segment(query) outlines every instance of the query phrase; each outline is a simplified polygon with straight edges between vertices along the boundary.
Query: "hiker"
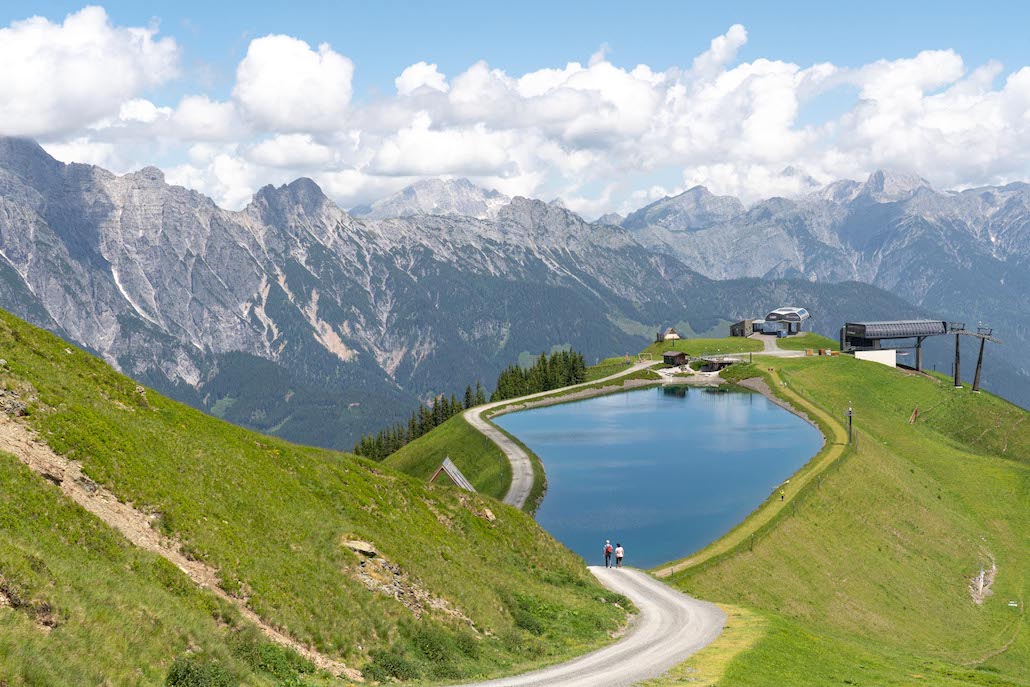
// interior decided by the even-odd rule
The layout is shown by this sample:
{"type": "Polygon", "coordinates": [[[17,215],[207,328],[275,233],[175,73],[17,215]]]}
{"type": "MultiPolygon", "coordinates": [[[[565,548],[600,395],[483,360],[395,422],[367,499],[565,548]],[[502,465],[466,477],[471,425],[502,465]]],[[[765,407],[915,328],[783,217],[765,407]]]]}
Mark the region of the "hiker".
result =
{"type": "Polygon", "coordinates": [[[606,540],[604,547],[605,568],[612,568],[612,559],[613,549],[610,543],[610,540],[606,540]]]}
{"type": "Polygon", "coordinates": [[[615,548],[616,568],[622,568],[622,563],[624,555],[624,550],[620,543],[617,543],[615,548]]]}
{"type": "Polygon", "coordinates": [[[784,501],[785,497],[785,491],[786,490],[782,489],[780,491],[781,502],[784,501]]]}

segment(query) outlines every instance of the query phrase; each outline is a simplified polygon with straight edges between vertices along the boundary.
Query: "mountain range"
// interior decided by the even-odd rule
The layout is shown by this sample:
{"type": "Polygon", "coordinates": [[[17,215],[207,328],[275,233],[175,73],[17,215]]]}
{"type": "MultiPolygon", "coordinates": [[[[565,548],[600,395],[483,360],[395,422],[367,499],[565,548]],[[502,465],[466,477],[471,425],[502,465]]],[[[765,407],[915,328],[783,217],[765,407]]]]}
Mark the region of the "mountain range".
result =
{"type": "MultiPolygon", "coordinates": [[[[592,359],[641,349],[663,323],[702,333],[782,305],[803,304],[814,313],[818,330],[832,335],[844,320],[927,316],[991,318],[1001,328],[1001,314],[1016,312],[1030,291],[1025,274],[1027,189],[1025,185],[941,194],[919,180],[879,172],[864,183],[840,182],[801,200],[771,199],[749,208],[699,187],[632,213],[591,223],[555,202],[510,197],[461,181],[427,180],[362,209],[339,209],[309,178],[259,190],[244,210],[227,211],[197,192],[169,184],[153,166],[120,177],[95,166],[57,162],[30,139],[0,138],[0,306],[63,336],[166,394],[234,422],[295,441],[348,449],[359,434],[407,416],[419,401],[459,391],[479,378],[489,385],[499,370],[525,354],[571,344],[592,359]]],[[[1025,370],[990,356],[985,385],[1025,404],[1030,398],[1025,370]]]]}
{"type": "Polygon", "coordinates": [[[994,376],[995,391],[1025,406],[1030,402],[1027,375],[1030,369],[1018,343],[1030,336],[1030,236],[1030,185],[1023,183],[942,192],[918,176],[878,170],[862,182],[842,179],[800,198],[770,198],[747,208],[734,197],[716,196],[701,186],[656,202],[629,215],[622,223],[643,246],[676,257],[710,279],[750,277],[801,279],[823,282],[859,281],[882,288],[937,316],[973,327],[982,324],[989,326],[1008,344],[989,354],[1003,360],[1009,373],[994,376]]]}

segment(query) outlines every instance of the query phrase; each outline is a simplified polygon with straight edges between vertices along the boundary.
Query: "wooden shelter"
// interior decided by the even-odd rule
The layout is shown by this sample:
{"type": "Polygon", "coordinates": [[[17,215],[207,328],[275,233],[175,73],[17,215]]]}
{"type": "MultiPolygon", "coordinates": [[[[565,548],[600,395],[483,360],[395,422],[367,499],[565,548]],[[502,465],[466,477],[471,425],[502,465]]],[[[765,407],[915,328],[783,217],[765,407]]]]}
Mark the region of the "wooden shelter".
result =
{"type": "Polygon", "coordinates": [[[663,362],[669,365],[676,366],[681,366],[686,364],[688,358],[686,352],[671,350],[663,353],[663,362]]]}

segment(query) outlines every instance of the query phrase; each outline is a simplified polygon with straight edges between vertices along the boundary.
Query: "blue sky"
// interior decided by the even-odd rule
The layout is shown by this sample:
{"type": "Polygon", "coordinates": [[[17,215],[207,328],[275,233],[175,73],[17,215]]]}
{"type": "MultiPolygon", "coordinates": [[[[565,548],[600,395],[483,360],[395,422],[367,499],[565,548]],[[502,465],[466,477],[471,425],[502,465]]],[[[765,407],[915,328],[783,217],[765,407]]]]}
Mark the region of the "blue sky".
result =
{"type": "MultiPolygon", "coordinates": [[[[625,67],[643,63],[659,68],[682,64],[704,49],[710,39],[737,22],[747,27],[750,41],[738,54],[742,60],[765,57],[806,64],[828,60],[840,66],[855,66],[875,60],[912,56],[922,50],[952,48],[973,65],[995,59],[1009,67],[1030,63],[1030,3],[908,2],[603,2],[552,2],[526,1],[515,3],[465,2],[216,2],[192,0],[152,2],[117,0],[101,3],[116,24],[145,25],[154,19],[185,48],[186,83],[210,76],[223,96],[231,89],[234,69],[245,52],[248,39],[271,33],[286,33],[315,45],[325,41],[356,62],[355,89],[357,96],[393,90],[393,78],[408,65],[421,60],[436,62],[444,73],[455,74],[481,58],[509,72],[522,73],[575,60],[584,61],[603,43],[610,45],[610,60],[625,67]]],[[[57,21],[85,3],[62,1],[5,4],[0,9],[0,24],[37,13],[57,21]]]]}
{"type": "Polygon", "coordinates": [[[0,28],[36,14],[46,18],[48,32],[11,31],[0,57],[16,67],[0,77],[0,88],[13,95],[0,108],[0,133],[32,135],[60,159],[100,164],[121,173],[152,163],[164,167],[172,179],[239,207],[259,185],[310,175],[342,204],[364,203],[424,176],[460,176],[513,193],[562,198],[585,214],[627,209],[698,183],[749,199],[805,191],[836,177],[858,178],[880,166],[923,174],[939,185],[952,187],[1030,178],[1030,133],[1020,117],[1030,105],[1029,47],[1030,3],[762,2],[713,3],[537,2],[506,3],[304,2],[100,2],[103,20],[70,27],[64,18],[83,12],[83,2],[54,1],[0,5],[0,28]],[[148,41],[167,39],[164,56],[143,59],[126,35],[149,27],[148,41]],[[249,80],[265,75],[244,97],[239,69],[253,56],[249,80]],[[395,83],[402,71],[424,61],[408,90],[395,83]],[[524,84],[533,73],[551,83],[544,91],[524,84]],[[99,47],[88,59],[75,47],[92,41],[99,47]],[[603,44],[608,47],[597,65],[587,63],[603,44]],[[84,79],[80,84],[61,83],[72,71],[84,79]],[[810,176],[782,177],[789,165],[810,176]],[[553,77],[572,61],[583,68],[553,77]],[[291,37],[275,45],[264,39],[273,34],[291,37]],[[494,72],[475,68],[482,59],[494,72]]]}

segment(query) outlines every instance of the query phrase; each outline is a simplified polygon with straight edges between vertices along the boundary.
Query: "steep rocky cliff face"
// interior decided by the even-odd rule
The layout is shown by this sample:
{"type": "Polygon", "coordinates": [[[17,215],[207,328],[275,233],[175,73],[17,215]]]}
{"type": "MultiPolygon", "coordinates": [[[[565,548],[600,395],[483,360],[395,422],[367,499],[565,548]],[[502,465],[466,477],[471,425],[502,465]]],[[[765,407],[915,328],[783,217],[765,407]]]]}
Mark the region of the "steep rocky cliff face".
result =
{"type": "MultiPolygon", "coordinates": [[[[93,166],[58,163],[31,141],[0,138],[0,305],[101,355],[126,372],[182,400],[236,422],[298,441],[348,449],[358,435],[407,415],[419,399],[459,391],[478,378],[487,383],[521,353],[572,343],[590,358],[640,349],[660,323],[684,324],[702,332],[734,317],[752,316],[782,304],[803,303],[830,332],[845,318],[898,316],[921,311],[875,288],[854,284],[845,287],[782,279],[713,281],[694,270],[715,272],[698,251],[660,242],[657,231],[588,223],[559,205],[519,197],[493,207],[481,218],[445,213],[359,219],[336,207],[310,179],[261,189],[242,212],[228,212],[200,194],[167,184],[159,170],[151,167],[120,177],[93,166]]],[[[467,200],[478,195],[459,184],[458,196],[467,200]]],[[[706,234],[691,227],[688,236],[706,234]]]]}

